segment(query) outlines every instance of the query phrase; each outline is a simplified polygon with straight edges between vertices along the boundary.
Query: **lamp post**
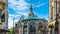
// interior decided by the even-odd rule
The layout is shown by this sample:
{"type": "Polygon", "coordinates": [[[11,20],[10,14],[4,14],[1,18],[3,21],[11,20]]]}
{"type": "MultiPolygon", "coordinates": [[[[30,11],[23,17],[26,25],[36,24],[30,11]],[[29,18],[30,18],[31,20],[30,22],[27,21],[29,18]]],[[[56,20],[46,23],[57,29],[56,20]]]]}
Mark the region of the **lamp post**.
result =
{"type": "Polygon", "coordinates": [[[13,19],[13,34],[14,34],[14,17],[13,19]]]}
{"type": "Polygon", "coordinates": [[[14,27],[14,17],[13,19],[13,29],[14,27]]]}

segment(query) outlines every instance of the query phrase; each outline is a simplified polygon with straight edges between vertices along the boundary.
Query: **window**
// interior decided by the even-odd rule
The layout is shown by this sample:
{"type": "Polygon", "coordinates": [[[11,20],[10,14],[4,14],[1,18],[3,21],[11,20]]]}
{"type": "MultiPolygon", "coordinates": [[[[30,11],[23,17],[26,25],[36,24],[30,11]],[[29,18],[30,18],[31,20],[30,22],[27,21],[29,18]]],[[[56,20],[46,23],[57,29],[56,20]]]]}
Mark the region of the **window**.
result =
{"type": "Polygon", "coordinates": [[[1,22],[5,22],[5,12],[1,17],[1,22]]]}
{"type": "Polygon", "coordinates": [[[57,14],[59,11],[59,3],[57,3],[57,14]]]}
{"type": "Polygon", "coordinates": [[[15,24],[16,26],[17,28],[17,24],[15,24]]]}
{"type": "Polygon", "coordinates": [[[25,33],[22,34],[27,34],[27,27],[25,28],[23,28],[23,32],[25,33]]]}
{"type": "Polygon", "coordinates": [[[33,28],[35,27],[35,23],[33,22],[31,22],[30,27],[33,28]]]}
{"type": "Polygon", "coordinates": [[[57,6],[57,15],[55,16],[60,17],[60,12],[59,8],[60,10],[59,3],[58,1],[57,6]]]}
{"type": "Polygon", "coordinates": [[[30,25],[29,30],[29,34],[34,34],[36,33],[36,29],[35,22],[31,22],[30,25]],[[35,33],[33,33],[33,32],[34,32],[35,33]]]}

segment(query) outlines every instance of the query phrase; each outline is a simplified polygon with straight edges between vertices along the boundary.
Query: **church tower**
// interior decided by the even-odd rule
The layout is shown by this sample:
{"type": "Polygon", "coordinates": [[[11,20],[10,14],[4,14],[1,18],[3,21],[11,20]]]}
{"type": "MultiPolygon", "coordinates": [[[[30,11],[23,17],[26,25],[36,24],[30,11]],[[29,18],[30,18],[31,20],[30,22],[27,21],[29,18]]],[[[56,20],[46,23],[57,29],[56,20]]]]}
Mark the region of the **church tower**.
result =
{"type": "Polygon", "coordinates": [[[60,0],[49,0],[49,19],[48,23],[49,21],[48,25],[53,24],[54,26],[53,31],[52,29],[52,34],[57,34],[55,33],[60,34],[59,31],[60,33],[60,27],[59,23],[60,17],[59,19],[60,15],[60,0]]]}
{"type": "Polygon", "coordinates": [[[34,15],[32,5],[30,7],[30,12],[28,16],[29,17],[33,15],[34,15]]]}

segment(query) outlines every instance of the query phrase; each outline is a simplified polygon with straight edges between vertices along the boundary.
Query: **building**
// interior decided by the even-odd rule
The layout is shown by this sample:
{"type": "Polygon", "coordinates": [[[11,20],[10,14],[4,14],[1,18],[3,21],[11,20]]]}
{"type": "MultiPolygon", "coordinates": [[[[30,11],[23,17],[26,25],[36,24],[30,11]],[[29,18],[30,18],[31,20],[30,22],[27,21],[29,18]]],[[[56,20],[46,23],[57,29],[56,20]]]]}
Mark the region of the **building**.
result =
{"type": "Polygon", "coordinates": [[[7,6],[7,0],[0,0],[0,34],[7,34],[8,30],[8,17],[7,6]]]}
{"type": "Polygon", "coordinates": [[[26,19],[24,19],[24,16],[21,16],[20,20],[17,22],[15,28],[16,26],[15,33],[18,34],[47,34],[47,27],[46,29],[47,20],[39,18],[38,16],[33,13],[32,8],[32,4],[30,7],[30,11],[28,15],[28,18],[26,19]]]}
{"type": "Polygon", "coordinates": [[[60,18],[60,0],[49,0],[49,19],[48,23],[49,21],[48,26],[52,24],[53,24],[54,28],[53,26],[52,33],[50,27],[49,29],[49,33],[52,34],[50,33],[55,34],[60,34],[60,20],[59,22],[60,18]]]}

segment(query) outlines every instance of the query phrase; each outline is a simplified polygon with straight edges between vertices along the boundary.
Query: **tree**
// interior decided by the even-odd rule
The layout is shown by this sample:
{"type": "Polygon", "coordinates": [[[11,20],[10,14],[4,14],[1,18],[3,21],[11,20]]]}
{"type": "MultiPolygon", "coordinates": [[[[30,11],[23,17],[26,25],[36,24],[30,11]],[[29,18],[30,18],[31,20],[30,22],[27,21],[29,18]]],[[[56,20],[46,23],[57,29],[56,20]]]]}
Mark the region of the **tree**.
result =
{"type": "Polygon", "coordinates": [[[15,34],[15,28],[12,27],[10,30],[11,31],[7,34],[15,34]]]}

